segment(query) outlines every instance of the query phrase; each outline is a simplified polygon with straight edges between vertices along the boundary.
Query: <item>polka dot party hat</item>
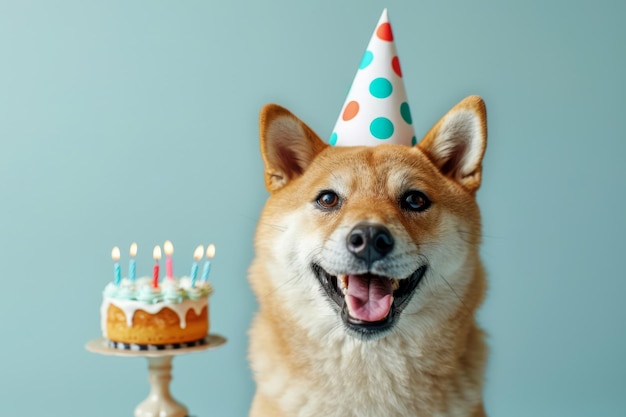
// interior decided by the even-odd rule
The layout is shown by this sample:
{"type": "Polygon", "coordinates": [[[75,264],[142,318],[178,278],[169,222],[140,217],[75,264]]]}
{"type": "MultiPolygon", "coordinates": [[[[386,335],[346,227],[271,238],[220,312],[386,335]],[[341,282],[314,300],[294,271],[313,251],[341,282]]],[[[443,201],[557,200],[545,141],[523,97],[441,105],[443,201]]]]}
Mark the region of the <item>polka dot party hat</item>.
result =
{"type": "Polygon", "coordinates": [[[380,18],[363,57],[344,105],[328,142],[334,146],[374,146],[385,143],[413,146],[416,141],[408,102],[390,23],[385,8],[380,18]]]}

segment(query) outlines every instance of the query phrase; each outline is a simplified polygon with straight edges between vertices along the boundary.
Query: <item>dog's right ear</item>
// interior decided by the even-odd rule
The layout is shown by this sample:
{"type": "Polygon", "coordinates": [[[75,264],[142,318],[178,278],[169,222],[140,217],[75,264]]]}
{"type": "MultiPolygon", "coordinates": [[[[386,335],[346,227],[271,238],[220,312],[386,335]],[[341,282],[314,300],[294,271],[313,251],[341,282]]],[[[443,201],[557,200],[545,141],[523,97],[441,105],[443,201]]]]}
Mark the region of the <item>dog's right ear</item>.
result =
{"type": "Polygon", "coordinates": [[[473,193],[479,188],[481,182],[482,166],[482,160],[485,150],[487,138],[487,132],[486,109],[483,100],[478,96],[469,96],[452,108],[425,136],[417,146],[424,151],[444,175],[454,180],[467,190],[473,193]]]}
{"type": "Polygon", "coordinates": [[[268,191],[273,192],[285,186],[288,182],[301,175],[318,153],[330,145],[325,143],[304,123],[287,109],[275,104],[268,104],[263,107],[260,114],[260,138],[261,152],[265,166],[265,184],[268,191]]]}

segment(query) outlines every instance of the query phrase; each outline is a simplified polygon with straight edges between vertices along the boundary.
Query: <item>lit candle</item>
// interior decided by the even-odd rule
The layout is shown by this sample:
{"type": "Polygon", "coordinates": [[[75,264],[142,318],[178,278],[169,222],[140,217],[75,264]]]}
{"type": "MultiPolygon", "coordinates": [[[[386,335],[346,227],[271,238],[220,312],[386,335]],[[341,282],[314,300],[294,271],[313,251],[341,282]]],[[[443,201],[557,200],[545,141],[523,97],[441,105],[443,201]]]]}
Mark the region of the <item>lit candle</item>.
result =
{"type": "Polygon", "coordinates": [[[214,257],[215,253],[215,247],[212,243],[207,247],[206,254],[207,259],[205,262],[201,279],[203,282],[207,281],[211,267],[211,259],[214,257]]]}
{"type": "Polygon", "coordinates": [[[136,277],[136,262],[134,258],[136,256],[137,252],[137,243],[132,243],[130,247],[130,257],[131,257],[129,261],[129,279],[133,282],[135,281],[136,277]]]}
{"type": "Polygon", "coordinates": [[[119,261],[120,259],[120,251],[119,247],[115,246],[112,250],[112,255],[111,255],[114,262],[114,273],[115,281],[114,279],[115,285],[119,286],[121,281],[121,273],[119,261]]]}
{"type": "Polygon", "coordinates": [[[194,287],[195,285],[196,280],[198,271],[198,261],[202,258],[204,251],[204,247],[200,244],[195,250],[193,256],[194,261],[192,264],[191,275],[190,273],[191,281],[191,287],[194,287]]]}
{"type": "Polygon", "coordinates": [[[159,273],[159,261],[161,258],[161,249],[158,245],[154,247],[153,253],[153,257],[155,261],[155,263],[153,271],[153,287],[156,288],[158,287],[159,273]]]}
{"type": "Polygon", "coordinates": [[[167,240],[164,244],[164,252],[166,256],[166,276],[169,280],[173,278],[173,266],[172,255],[174,250],[171,241],[167,240]]]}

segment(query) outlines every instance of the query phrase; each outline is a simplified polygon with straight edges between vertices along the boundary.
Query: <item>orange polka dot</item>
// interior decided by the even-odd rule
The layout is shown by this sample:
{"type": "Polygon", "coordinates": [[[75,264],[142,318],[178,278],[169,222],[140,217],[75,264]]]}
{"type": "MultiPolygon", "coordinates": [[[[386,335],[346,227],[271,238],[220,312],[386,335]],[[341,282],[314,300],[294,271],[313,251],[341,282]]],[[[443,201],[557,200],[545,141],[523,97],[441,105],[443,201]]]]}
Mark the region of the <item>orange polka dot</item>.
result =
{"type": "Polygon", "coordinates": [[[358,102],[354,101],[350,101],[346,106],[343,112],[342,117],[343,121],[348,121],[352,119],[358,114],[359,110],[359,106],[358,102]]]}
{"type": "Polygon", "coordinates": [[[393,35],[390,23],[383,23],[377,28],[376,35],[381,39],[385,41],[393,41],[393,35]]]}

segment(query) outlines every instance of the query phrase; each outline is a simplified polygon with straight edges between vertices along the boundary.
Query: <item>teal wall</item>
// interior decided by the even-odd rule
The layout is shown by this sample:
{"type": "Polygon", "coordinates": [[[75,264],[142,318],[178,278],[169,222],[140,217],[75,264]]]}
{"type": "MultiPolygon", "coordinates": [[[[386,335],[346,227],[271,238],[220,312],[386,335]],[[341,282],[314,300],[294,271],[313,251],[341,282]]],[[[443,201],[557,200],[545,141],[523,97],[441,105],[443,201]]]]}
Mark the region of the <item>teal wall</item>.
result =
{"type": "Polygon", "coordinates": [[[254,388],[246,359],[247,329],[256,306],[246,280],[255,223],[265,198],[257,136],[257,113],[265,102],[277,102],[293,110],[323,136],[328,138],[363,52],[383,7],[389,7],[418,137],[459,100],[469,94],[482,94],[489,109],[489,140],[479,198],[484,216],[484,243],[482,252],[490,277],[490,292],[479,318],[490,334],[491,352],[485,402],[491,416],[623,416],[626,412],[626,278],[624,259],[626,228],[626,136],[625,131],[626,5],[624,1],[377,1],[68,1],[0,1],[0,414],[10,416],[128,416],[148,392],[144,359],[111,358],[86,352],[83,345],[99,334],[99,309],[102,288],[112,278],[111,246],[139,242],[138,271],[148,273],[151,263],[149,247],[170,238],[175,243],[175,264],[186,270],[195,244],[214,242],[218,249],[211,278],[216,290],[212,303],[213,329],[230,341],[215,351],[175,358],[172,390],[198,416],[246,416],[254,388]]]}

